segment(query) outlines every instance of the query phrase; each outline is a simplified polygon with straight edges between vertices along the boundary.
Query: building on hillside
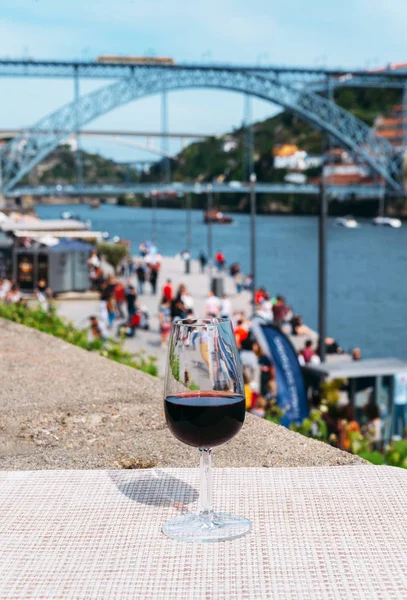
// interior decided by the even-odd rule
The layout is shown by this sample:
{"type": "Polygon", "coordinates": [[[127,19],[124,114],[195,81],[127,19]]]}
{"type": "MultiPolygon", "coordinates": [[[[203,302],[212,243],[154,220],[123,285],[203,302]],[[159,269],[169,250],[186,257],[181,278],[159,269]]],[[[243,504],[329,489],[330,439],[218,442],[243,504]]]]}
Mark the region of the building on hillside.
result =
{"type": "Polygon", "coordinates": [[[224,136],[222,148],[223,152],[228,153],[236,150],[238,146],[238,143],[236,139],[230,136],[224,136]]]}
{"type": "MultiPolygon", "coordinates": [[[[325,163],[323,169],[324,180],[327,185],[356,185],[360,184],[367,185],[374,183],[374,179],[370,169],[367,165],[355,162],[350,154],[342,148],[333,148],[325,153],[325,163]]],[[[320,184],[322,175],[309,180],[309,183],[313,183],[320,184]]]]}
{"type": "Polygon", "coordinates": [[[377,134],[386,139],[392,144],[398,148],[401,148],[407,141],[407,115],[404,115],[403,105],[399,104],[394,106],[389,116],[381,117],[377,118],[375,124],[375,130],[377,134]]]}
{"type": "MultiPolygon", "coordinates": [[[[376,176],[368,166],[364,164],[355,162],[346,150],[342,148],[334,148],[325,153],[325,164],[323,170],[325,178],[325,182],[329,185],[364,184],[383,183],[383,179],[376,176]]],[[[407,117],[404,119],[403,110],[403,105],[395,105],[388,116],[378,117],[375,122],[374,129],[376,133],[387,140],[398,149],[400,150],[407,135],[407,117]]],[[[313,180],[314,184],[320,182],[321,178],[319,177],[313,180]]]]}
{"type": "Polygon", "coordinates": [[[299,149],[295,144],[283,144],[281,145],[277,145],[273,148],[274,166],[275,169],[284,169],[296,171],[304,171],[308,169],[321,166],[323,160],[322,156],[315,156],[309,155],[306,151],[299,149]]]}

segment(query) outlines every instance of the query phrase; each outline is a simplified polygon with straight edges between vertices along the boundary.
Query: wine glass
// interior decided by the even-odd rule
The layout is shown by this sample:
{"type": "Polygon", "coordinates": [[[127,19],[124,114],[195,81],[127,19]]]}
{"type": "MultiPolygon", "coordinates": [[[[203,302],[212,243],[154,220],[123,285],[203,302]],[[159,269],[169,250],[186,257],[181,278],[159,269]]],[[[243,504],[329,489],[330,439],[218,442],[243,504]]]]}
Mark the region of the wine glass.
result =
{"type": "Polygon", "coordinates": [[[245,402],[242,369],[234,335],[230,320],[213,318],[179,320],[172,324],[167,360],[164,392],[165,414],[168,426],[173,435],[183,443],[199,448],[201,485],[199,513],[186,515],[171,519],[163,525],[163,531],[168,537],[183,541],[214,542],[241,537],[251,530],[251,523],[248,519],[212,511],[212,448],[230,440],[241,430],[245,417],[245,402]]]}

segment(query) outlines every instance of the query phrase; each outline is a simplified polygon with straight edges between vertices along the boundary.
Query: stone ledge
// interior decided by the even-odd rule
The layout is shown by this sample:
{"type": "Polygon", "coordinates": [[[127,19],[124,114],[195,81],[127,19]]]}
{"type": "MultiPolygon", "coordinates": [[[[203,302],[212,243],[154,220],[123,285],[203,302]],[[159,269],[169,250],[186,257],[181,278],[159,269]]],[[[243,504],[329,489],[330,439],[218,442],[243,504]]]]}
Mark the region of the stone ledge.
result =
{"type": "MultiPolygon", "coordinates": [[[[2,410],[0,421],[0,469],[69,469],[100,468],[181,467],[198,466],[197,450],[178,443],[165,426],[162,401],[162,380],[148,375],[81,349],[47,335],[0,318],[0,370],[1,374],[0,399],[2,410]]],[[[242,431],[236,438],[215,452],[215,467],[284,467],[341,465],[365,463],[362,459],[300,435],[249,414],[242,431]]]]}

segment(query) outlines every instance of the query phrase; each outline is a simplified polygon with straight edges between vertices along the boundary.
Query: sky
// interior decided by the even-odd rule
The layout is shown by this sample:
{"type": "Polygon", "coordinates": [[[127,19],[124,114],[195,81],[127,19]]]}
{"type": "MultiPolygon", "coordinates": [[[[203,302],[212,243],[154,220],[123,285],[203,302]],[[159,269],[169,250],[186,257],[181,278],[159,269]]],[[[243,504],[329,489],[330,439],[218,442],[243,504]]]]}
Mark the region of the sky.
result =
{"type": "MultiPolygon", "coordinates": [[[[94,59],[101,54],[169,56],[178,62],[218,62],[285,65],[289,66],[372,67],[394,62],[407,61],[407,47],[405,43],[405,24],[407,20],[407,2],[403,0],[308,0],[277,0],[206,0],[202,2],[181,0],[0,0],[0,57],[43,59],[94,59]]],[[[205,90],[172,92],[168,98],[169,131],[197,131],[208,134],[218,134],[240,125],[243,117],[243,98],[237,94],[205,90]]],[[[73,82],[67,80],[1,79],[0,128],[22,127],[31,125],[51,111],[71,100],[73,95],[73,82]]],[[[94,128],[160,131],[160,97],[152,97],[129,104],[102,117],[88,126],[94,128]]],[[[120,160],[129,160],[151,156],[142,151],[97,141],[84,141],[85,147],[120,160]]],[[[252,112],[254,121],[275,114],[277,107],[259,100],[253,100],[252,112]]],[[[81,93],[85,93],[109,82],[97,81],[81,81],[81,93]]],[[[175,152],[180,145],[173,141],[171,148],[175,152]]]]}

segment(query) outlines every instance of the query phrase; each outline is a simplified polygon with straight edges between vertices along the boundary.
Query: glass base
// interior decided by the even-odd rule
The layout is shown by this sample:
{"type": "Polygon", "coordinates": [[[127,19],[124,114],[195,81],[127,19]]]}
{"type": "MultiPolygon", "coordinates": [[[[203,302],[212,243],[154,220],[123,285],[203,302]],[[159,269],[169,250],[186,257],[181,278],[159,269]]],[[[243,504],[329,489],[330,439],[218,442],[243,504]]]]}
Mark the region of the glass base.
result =
{"type": "Polygon", "coordinates": [[[250,520],[238,516],[230,515],[223,513],[212,513],[208,514],[189,514],[171,519],[163,525],[162,530],[165,535],[175,540],[189,542],[215,542],[231,540],[241,537],[250,532],[252,528],[252,524],[250,520]]]}

